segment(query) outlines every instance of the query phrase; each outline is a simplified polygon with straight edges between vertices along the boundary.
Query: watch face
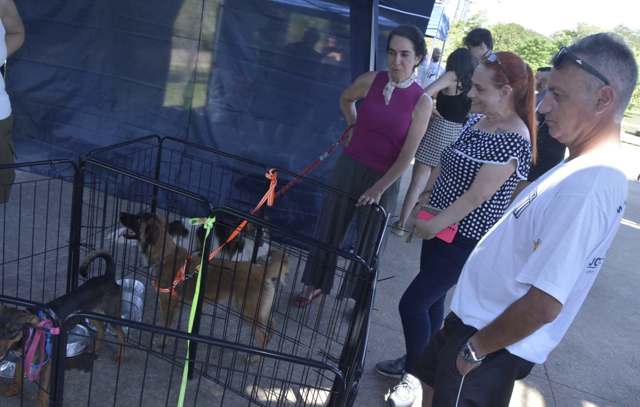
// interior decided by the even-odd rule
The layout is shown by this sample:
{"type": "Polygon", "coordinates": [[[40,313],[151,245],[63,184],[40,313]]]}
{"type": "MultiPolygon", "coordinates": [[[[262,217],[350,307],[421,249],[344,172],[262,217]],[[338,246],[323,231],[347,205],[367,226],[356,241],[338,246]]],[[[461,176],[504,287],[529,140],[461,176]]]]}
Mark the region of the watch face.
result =
{"type": "Polygon", "coordinates": [[[480,363],[481,361],[475,359],[468,345],[469,344],[466,344],[463,349],[463,356],[464,360],[470,363],[480,363]]]}
{"type": "Polygon", "coordinates": [[[469,348],[466,345],[463,349],[463,358],[468,362],[474,362],[474,361],[470,352],[469,348]]]}

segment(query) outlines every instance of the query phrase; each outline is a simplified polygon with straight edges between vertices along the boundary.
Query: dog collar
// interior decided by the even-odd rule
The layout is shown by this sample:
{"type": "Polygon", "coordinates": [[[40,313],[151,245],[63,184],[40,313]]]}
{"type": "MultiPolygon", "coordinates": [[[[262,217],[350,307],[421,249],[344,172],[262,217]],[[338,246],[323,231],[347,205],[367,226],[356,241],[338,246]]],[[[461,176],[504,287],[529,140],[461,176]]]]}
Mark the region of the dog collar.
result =
{"type": "Polygon", "coordinates": [[[171,287],[165,288],[159,286],[156,280],[153,280],[153,284],[156,289],[161,293],[170,293],[173,298],[177,296],[175,289],[181,284],[188,279],[193,277],[195,274],[195,272],[187,276],[186,271],[188,269],[192,259],[192,255],[187,255],[185,259],[184,263],[181,267],[177,272],[172,282],[171,287]]]}

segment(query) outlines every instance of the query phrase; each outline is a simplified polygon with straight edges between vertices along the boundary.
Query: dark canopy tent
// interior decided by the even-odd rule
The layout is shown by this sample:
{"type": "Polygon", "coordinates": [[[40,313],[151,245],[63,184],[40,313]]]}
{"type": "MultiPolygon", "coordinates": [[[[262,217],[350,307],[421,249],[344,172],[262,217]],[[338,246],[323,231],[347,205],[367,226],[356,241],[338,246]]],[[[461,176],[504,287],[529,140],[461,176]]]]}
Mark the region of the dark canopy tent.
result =
{"type": "MultiPolygon", "coordinates": [[[[11,96],[15,120],[14,131],[19,161],[53,158],[75,157],[91,149],[151,134],[174,137],[206,145],[298,172],[337,138],[344,125],[338,106],[339,94],[354,76],[374,68],[384,68],[384,37],[393,26],[404,23],[414,24],[426,31],[434,0],[163,0],[148,2],[125,0],[94,1],[20,0],[17,5],[26,27],[26,44],[8,63],[7,87],[11,96]]],[[[332,164],[326,162],[312,176],[323,179],[332,164]]]]}

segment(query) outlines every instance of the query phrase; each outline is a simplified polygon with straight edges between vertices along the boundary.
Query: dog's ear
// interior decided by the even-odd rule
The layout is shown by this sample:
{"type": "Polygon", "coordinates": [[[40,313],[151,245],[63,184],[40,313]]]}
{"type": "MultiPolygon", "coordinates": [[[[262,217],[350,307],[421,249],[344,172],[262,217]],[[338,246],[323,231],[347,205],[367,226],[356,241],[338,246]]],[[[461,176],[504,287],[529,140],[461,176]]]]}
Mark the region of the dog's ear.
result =
{"type": "Polygon", "coordinates": [[[185,237],[189,234],[189,230],[185,227],[183,223],[177,220],[170,223],[169,222],[168,229],[168,233],[172,236],[176,236],[185,237]]]}
{"type": "Polygon", "coordinates": [[[256,230],[256,226],[255,224],[251,222],[247,222],[247,223],[244,229],[247,233],[252,234],[254,234],[256,230]]]}

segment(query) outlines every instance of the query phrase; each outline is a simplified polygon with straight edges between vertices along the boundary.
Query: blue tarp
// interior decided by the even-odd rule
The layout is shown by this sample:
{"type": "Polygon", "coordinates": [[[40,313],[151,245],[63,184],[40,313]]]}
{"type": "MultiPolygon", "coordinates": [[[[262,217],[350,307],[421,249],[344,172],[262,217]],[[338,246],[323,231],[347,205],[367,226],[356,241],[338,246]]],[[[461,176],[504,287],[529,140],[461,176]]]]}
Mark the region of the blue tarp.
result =
{"type": "MultiPolygon", "coordinates": [[[[149,2],[118,0],[84,2],[59,0],[21,0],[17,5],[26,27],[26,45],[9,61],[7,84],[13,106],[18,157],[20,161],[50,158],[73,158],[94,148],[153,134],[168,136],[203,144],[298,172],[338,137],[344,125],[338,106],[339,94],[362,67],[352,70],[351,61],[369,53],[369,41],[352,50],[351,37],[364,28],[350,26],[350,13],[371,2],[364,0],[356,2],[336,0],[160,0],[149,2]]],[[[381,1],[388,9],[380,13],[381,37],[395,24],[410,22],[426,29],[428,19],[416,16],[430,15],[434,1],[381,1]]],[[[324,179],[332,164],[328,161],[313,175],[324,179]]]]}

